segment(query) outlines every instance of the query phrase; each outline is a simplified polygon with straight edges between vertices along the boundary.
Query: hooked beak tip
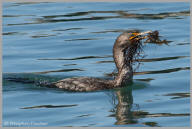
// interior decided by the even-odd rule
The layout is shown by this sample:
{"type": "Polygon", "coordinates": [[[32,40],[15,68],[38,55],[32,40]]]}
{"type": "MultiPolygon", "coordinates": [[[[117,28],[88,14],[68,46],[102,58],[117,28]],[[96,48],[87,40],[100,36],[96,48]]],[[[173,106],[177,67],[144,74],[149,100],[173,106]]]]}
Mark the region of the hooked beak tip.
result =
{"type": "Polygon", "coordinates": [[[147,32],[142,32],[137,34],[137,36],[142,36],[146,34],[153,32],[151,31],[145,31],[147,32]]]}
{"type": "Polygon", "coordinates": [[[136,36],[132,37],[137,40],[144,39],[148,37],[148,36],[144,34],[148,34],[152,32],[153,31],[145,31],[147,32],[135,33],[133,34],[136,36]]]}

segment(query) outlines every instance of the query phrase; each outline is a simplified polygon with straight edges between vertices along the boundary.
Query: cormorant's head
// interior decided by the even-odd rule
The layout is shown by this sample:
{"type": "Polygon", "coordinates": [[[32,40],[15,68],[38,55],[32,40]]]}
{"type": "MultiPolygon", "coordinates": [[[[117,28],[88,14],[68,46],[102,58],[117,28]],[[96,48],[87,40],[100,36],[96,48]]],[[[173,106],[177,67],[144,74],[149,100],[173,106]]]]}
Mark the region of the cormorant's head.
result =
{"type": "Polygon", "coordinates": [[[141,40],[147,38],[147,35],[145,35],[151,32],[152,31],[148,31],[146,32],[125,32],[118,36],[114,45],[113,50],[114,57],[117,67],[121,67],[124,64],[131,64],[133,62],[134,58],[138,56],[139,55],[141,50],[142,50],[142,44],[141,40]],[[139,54],[136,54],[137,53],[139,54]]]}
{"type": "Polygon", "coordinates": [[[141,40],[147,38],[146,34],[150,33],[152,31],[147,31],[145,32],[140,32],[142,33],[136,32],[125,32],[118,36],[116,40],[115,47],[121,49],[125,49],[130,46],[134,45],[138,43],[140,43],[141,40]]]}

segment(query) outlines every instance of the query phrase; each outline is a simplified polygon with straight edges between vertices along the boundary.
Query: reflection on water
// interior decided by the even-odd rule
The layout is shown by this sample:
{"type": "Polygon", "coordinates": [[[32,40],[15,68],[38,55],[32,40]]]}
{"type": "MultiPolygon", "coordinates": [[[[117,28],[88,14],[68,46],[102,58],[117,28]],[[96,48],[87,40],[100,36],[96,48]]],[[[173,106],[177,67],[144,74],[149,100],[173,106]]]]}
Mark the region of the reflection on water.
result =
{"type": "Polygon", "coordinates": [[[118,104],[116,106],[116,111],[115,115],[117,120],[118,121],[114,123],[117,124],[132,124],[136,123],[136,119],[135,121],[131,110],[133,102],[132,89],[130,88],[128,89],[120,90],[116,92],[116,95],[118,100],[118,104]]]}
{"type": "Polygon", "coordinates": [[[44,121],[50,126],[116,126],[114,127],[127,126],[136,127],[147,126],[175,126],[190,126],[190,39],[190,4],[181,2],[177,3],[110,3],[65,3],[43,2],[28,2],[14,3],[10,2],[3,4],[3,112],[3,126],[5,121],[44,121]],[[160,35],[160,39],[166,39],[171,42],[167,44],[146,44],[143,49],[145,57],[136,61],[142,62],[140,67],[136,69],[133,80],[133,84],[123,88],[93,92],[84,93],[77,93],[37,86],[39,82],[53,82],[64,78],[80,76],[87,76],[111,79],[115,76],[116,72],[112,52],[112,48],[116,38],[119,34],[125,31],[137,31],[141,32],[149,30],[158,30],[160,35]]]}
{"type": "MultiPolygon", "coordinates": [[[[111,111],[115,113],[109,116],[111,117],[115,117],[117,121],[114,123],[118,125],[132,124],[136,124],[140,118],[153,117],[168,117],[190,116],[190,113],[172,114],[174,113],[151,113],[139,110],[136,110],[132,107],[134,102],[132,94],[132,86],[124,88],[122,88],[114,92],[116,97],[116,98],[112,97],[111,99],[113,99],[113,102],[115,109],[114,109],[111,111]],[[117,104],[115,103],[115,99],[117,98],[117,104]]],[[[173,94],[167,94],[167,96],[176,95],[180,96],[189,97],[189,94],[187,93],[177,93],[173,94]]],[[[144,122],[143,124],[151,126],[158,126],[158,123],[154,122],[155,121],[152,121],[148,122],[144,122]]],[[[139,107],[138,104],[137,106],[139,107]]],[[[173,99],[175,99],[174,97],[173,99]]]]}

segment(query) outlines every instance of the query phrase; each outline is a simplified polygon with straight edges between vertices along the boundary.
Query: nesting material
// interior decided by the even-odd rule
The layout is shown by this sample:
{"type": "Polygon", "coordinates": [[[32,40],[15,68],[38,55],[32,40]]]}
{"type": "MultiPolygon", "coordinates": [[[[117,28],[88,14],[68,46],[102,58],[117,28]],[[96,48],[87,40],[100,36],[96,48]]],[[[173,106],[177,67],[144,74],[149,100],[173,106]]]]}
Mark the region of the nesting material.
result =
{"type": "Polygon", "coordinates": [[[151,43],[159,45],[164,44],[168,44],[168,41],[164,39],[165,40],[161,40],[159,34],[160,33],[156,30],[157,31],[149,31],[138,33],[139,32],[133,33],[133,36],[129,38],[133,41],[132,42],[131,46],[130,46],[124,50],[125,56],[126,57],[125,60],[126,64],[130,65],[134,65],[134,64],[138,63],[137,69],[138,68],[140,63],[139,64],[138,60],[144,58],[144,56],[143,45],[147,43],[151,43]],[[144,40],[145,38],[145,42],[144,40]]]}

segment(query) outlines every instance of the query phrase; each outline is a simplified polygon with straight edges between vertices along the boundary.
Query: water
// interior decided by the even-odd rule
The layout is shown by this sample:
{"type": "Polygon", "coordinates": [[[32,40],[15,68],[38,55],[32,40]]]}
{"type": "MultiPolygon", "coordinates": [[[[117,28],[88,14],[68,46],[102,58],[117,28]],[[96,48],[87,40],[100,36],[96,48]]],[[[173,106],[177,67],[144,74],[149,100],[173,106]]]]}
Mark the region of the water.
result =
{"type": "Polygon", "coordinates": [[[128,126],[134,127],[141,126],[190,126],[190,28],[189,3],[86,3],[40,3],[4,3],[3,6],[3,126],[115,126],[113,127],[128,126]],[[115,67],[112,57],[112,49],[114,41],[119,34],[124,31],[134,29],[142,31],[153,30],[159,30],[162,39],[172,41],[167,45],[147,45],[144,50],[146,56],[134,76],[134,83],[124,88],[85,93],[69,92],[58,89],[53,89],[35,86],[33,83],[17,83],[6,80],[7,77],[20,78],[27,78],[30,80],[41,80],[54,81],[63,78],[78,76],[90,76],[102,78],[111,78],[110,74],[114,71],[115,67]]]}

